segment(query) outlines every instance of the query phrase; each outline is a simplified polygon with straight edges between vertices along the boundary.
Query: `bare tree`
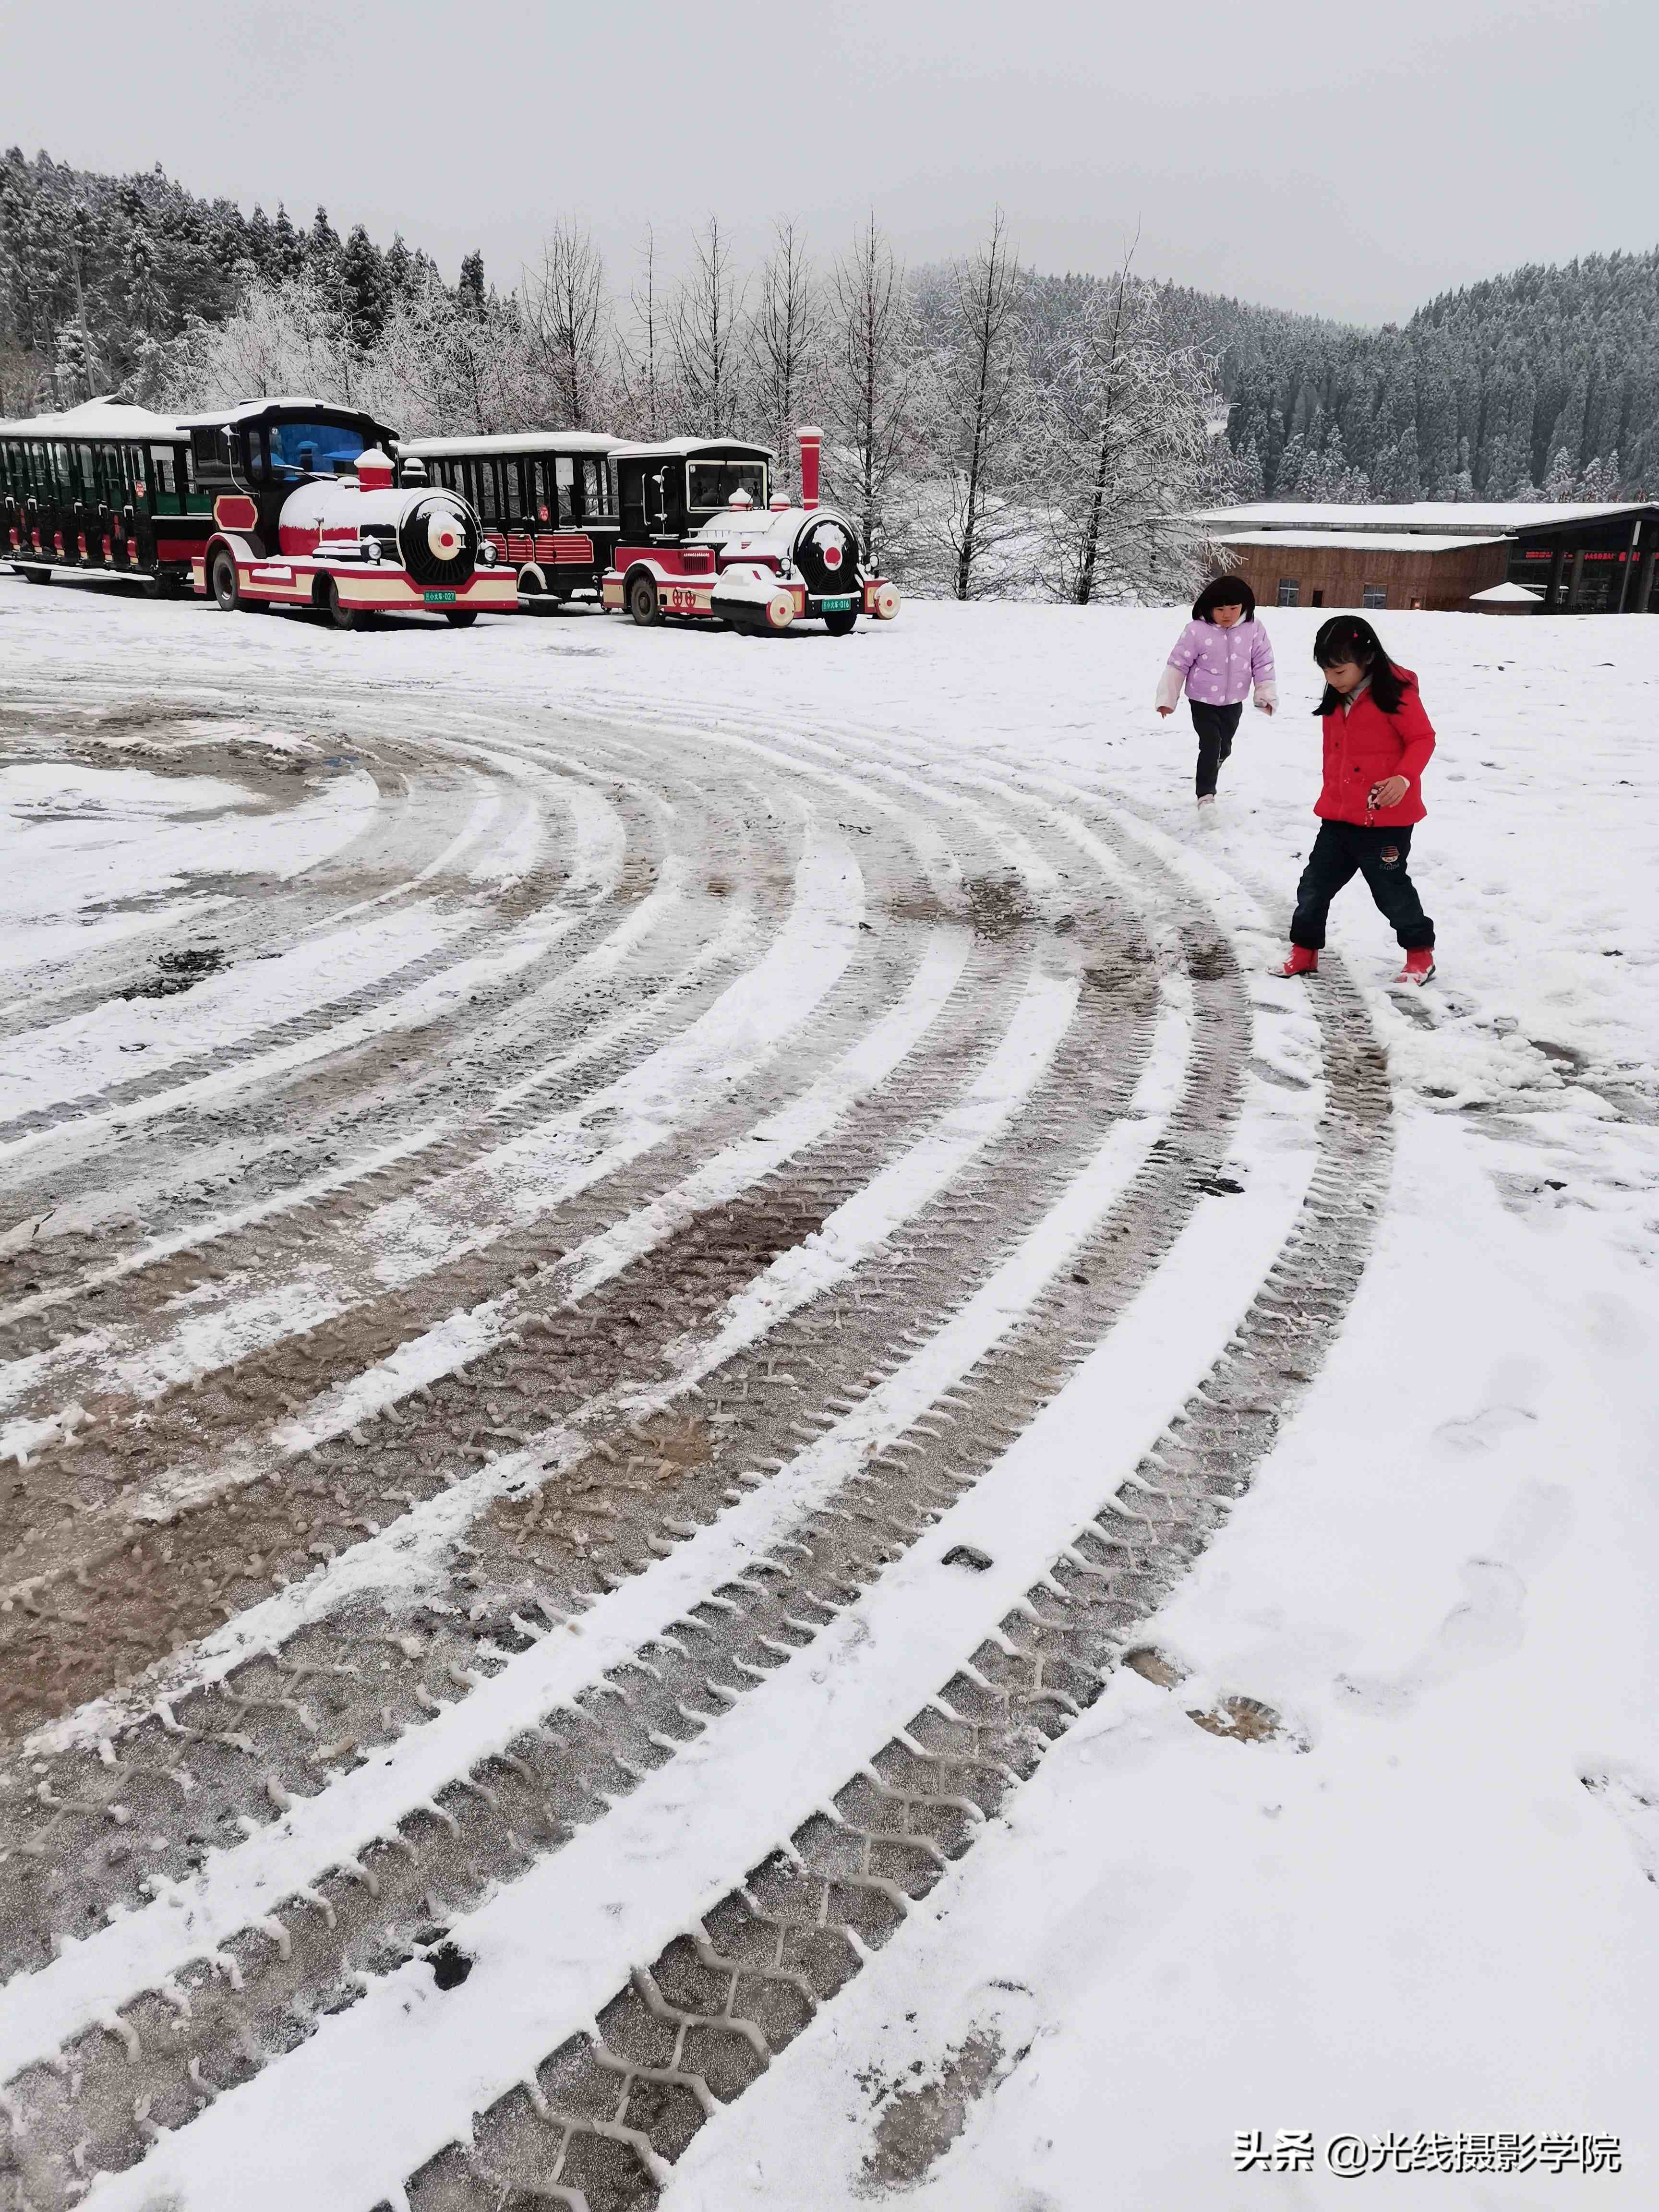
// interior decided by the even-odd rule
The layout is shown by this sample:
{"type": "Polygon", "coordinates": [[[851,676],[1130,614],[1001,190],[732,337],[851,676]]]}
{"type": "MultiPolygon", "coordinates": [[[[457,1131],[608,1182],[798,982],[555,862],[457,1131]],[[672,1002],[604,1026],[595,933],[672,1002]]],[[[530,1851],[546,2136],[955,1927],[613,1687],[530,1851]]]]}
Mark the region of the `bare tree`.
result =
{"type": "Polygon", "coordinates": [[[1200,562],[1200,535],[1183,518],[1209,490],[1219,461],[1214,425],[1224,415],[1213,363],[1190,345],[1175,342],[1163,326],[1157,289],[1132,277],[1133,243],[1115,278],[1091,289],[1081,309],[1055,333],[1047,361],[1036,472],[1042,481],[1053,580],[1060,595],[1081,605],[1103,595],[1138,600],[1154,584],[1163,590],[1194,580],[1200,562]]]}
{"type": "Polygon", "coordinates": [[[544,245],[540,270],[526,279],[525,317],[532,356],[549,380],[562,427],[587,428],[594,420],[602,390],[607,316],[602,257],[586,231],[559,222],[544,245]]]}
{"type": "Polygon", "coordinates": [[[826,458],[831,479],[858,522],[865,566],[876,568],[885,552],[891,497],[912,435],[909,408],[914,360],[904,276],[872,211],[850,253],[837,263],[831,281],[830,331],[826,379],[830,447],[826,458]]]}
{"type": "Polygon", "coordinates": [[[669,319],[672,353],[686,419],[690,425],[710,434],[728,434],[736,428],[741,409],[742,321],[745,290],[735,280],[732,249],[721,232],[717,216],[711,215],[706,231],[695,239],[696,266],[677,294],[669,319]]]}
{"type": "Polygon", "coordinates": [[[653,229],[647,224],[640,276],[629,295],[636,342],[632,343],[619,331],[617,339],[617,367],[622,404],[633,434],[652,441],[662,434],[668,416],[669,384],[664,312],[657,285],[653,229]]]}
{"type": "Polygon", "coordinates": [[[787,454],[790,435],[805,410],[816,411],[823,317],[810,259],[793,223],[777,224],[775,247],[761,270],[759,298],[750,326],[750,354],[754,412],[781,459],[787,454]]]}
{"type": "MultiPolygon", "coordinates": [[[[939,481],[929,505],[933,534],[948,556],[945,580],[951,596],[964,601],[987,589],[987,558],[1005,546],[1020,526],[1019,513],[1007,498],[1029,393],[1025,371],[1025,334],[1021,313],[1022,274],[999,208],[987,243],[969,262],[957,265],[942,304],[942,328],[933,350],[933,374],[928,396],[939,481]]],[[[991,584],[1006,584],[1008,579],[994,563],[991,584]]]]}

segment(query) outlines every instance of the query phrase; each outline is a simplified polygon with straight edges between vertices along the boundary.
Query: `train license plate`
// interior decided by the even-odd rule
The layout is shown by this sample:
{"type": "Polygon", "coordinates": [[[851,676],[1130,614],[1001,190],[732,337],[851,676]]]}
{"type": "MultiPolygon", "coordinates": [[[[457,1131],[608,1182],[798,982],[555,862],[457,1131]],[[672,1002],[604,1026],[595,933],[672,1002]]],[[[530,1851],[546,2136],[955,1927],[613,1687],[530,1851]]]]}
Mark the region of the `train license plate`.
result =
{"type": "Polygon", "coordinates": [[[820,603],[820,611],[823,612],[842,612],[850,611],[853,605],[852,599],[846,597],[824,599],[820,603]]]}
{"type": "Polygon", "coordinates": [[[429,605],[453,604],[457,596],[453,589],[425,589],[422,595],[423,603],[429,605]]]}

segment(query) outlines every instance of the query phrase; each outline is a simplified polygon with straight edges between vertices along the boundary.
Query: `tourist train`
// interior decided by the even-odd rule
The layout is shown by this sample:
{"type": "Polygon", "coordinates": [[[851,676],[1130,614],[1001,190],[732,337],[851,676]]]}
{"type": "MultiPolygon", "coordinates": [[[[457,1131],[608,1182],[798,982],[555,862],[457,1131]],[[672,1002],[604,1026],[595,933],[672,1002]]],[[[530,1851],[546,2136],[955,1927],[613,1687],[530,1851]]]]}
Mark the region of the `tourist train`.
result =
{"type": "Polygon", "coordinates": [[[452,494],[422,484],[396,485],[391,431],[366,414],[299,397],[266,399],[179,419],[104,400],[30,422],[0,424],[0,521],[13,567],[38,584],[68,568],[140,578],[153,592],[211,594],[223,609],[286,605],[319,610],[347,629],[371,613],[434,611],[464,627],[484,610],[512,611],[517,602],[516,581],[482,539],[476,514],[452,494]]]}
{"type": "Polygon", "coordinates": [[[291,396],[254,401],[177,419],[108,399],[22,422],[0,422],[0,556],[34,584],[71,571],[136,578],[153,593],[211,596],[224,611],[285,606],[319,611],[343,629],[379,613],[434,613],[463,628],[480,613],[591,601],[646,626],[684,617],[768,635],[810,619],[842,635],[863,615],[883,621],[897,612],[897,588],[864,568],[856,525],[818,500],[821,432],[801,429],[799,499],[774,487],[772,451],[735,440],[686,438],[635,444],[590,431],[404,440],[363,411],[291,396]]]}

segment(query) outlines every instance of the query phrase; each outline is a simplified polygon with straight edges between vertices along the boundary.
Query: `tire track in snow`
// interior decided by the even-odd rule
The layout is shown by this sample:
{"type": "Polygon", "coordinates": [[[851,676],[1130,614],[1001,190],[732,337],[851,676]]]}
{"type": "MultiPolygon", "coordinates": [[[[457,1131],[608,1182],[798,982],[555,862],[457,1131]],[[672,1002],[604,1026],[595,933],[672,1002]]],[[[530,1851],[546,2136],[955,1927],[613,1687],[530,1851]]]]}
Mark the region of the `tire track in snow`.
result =
{"type": "MultiPolygon", "coordinates": [[[[1020,1172],[1022,1172],[1022,1175],[1026,1175],[1026,1172],[1030,1172],[1023,1165],[1020,1169],[1020,1172]]],[[[704,1190],[701,1193],[704,1197],[708,1197],[708,1190],[704,1190]]],[[[1073,1079],[1076,1079],[1073,1077],[1073,1079]]],[[[1018,1188],[1016,1185],[1015,1188],[1018,1188]]],[[[745,1387],[749,1387],[746,1384],[745,1387]]],[[[304,1771],[301,1769],[301,1771],[304,1771]]],[[[1004,1177],[1006,1179],[1006,1176],[1004,1177]]]]}
{"type": "MultiPolygon", "coordinates": [[[[623,2094],[623,2105],[629,2100],[629,2097],[635,2097],[635,2100],[641,2091],[641,2075],[639,2075],[639,2063],[641,2063],[637,2057],[637,2053],[634,2053],[627,2057],[616,2057],[613,2054],[613,2069],[617,2069],[617,2078],[622,2083],[622,2087],[626,2094],[623,2094]]],[[[452,1806],[452,1802],[447,1802],[444,1808],[447,1817],[456,1826],[456,1832],[467,1826],[467,1820],[463,1820],[458,1814],[458,1805],[460,1805],[460,1798],[456,1798],[452,1806]]],[[[143,2128],[138,2124],[137,2120],[131,2124],[135,2131],[135,2143],[137,2143],[137,2148],[142,2148],[142,2143],[143,2143],[143,2128]]],[[[447,1836],[449,1832],[449,1828],[445,1824],[445,1820],[436,1820],[434,1817],[434,1826],[440,1836],[447,1836]]],[[[787,1649],[791,1638],[790,1632],[787,1628],[783,1628],[783,1645],[787,1649]]],[[[170,2016],[173,2017],[173,2006],[168,2006],[168,2000],[157,2000],[166,2009],[170,2016]]],[[[283,2062],[283,2066],[279,2066],[279,2069],[274,2069],[274,2075],[281,2075],[289,2065],[293,2062],[283,2062]]],[[[635,1589],[635,1583],[624,1583],[622,1587],[622,1592],[618,1595],[626,1595],[631,1589],[635,1589]]],[[[785,1267],[799,1267],[799,1261],[788,1261],[785,1264],[785,1267]]],[[[613,1602],[613,1599],[606,1599],[602,1608],[599,1608],[599,1613],[604,1613],[604,1606],[611,1606],[613,1602]]],[[[347,2021],[338,2021],[338,2024],[334,2024],[334,2027],[341,2027],[342,2029],[347,2027],[347,2021]]],[[[592,2137],[589,2134],[584,2141],[587,2142],[590,2148],[592,2144],[592,2137]]],[[[168,2124],[168,2115],[161,2115],[161,2124],[168,2124]]],[[[546,2174],[551,2167],[545,2167],[542,2172],[542,2179],[546,2179],[546,2174]]],[[[719,2031],[723,2038],[730,2042],[730,2037],[726,2034],[726,2031],[719,2031]]],[[[1103,1255],[1103,1260],[1110,1266],[1110,1255],[1103,1255]]],[[[149,2170],[145,2171],[150,2174],[150,2179],[155,2179],[155,2171],[152,2166],[149,2170]]],[[[476,1796],[476,1791],[471,1794],[465,1794],[470,1802],[471,1802],[471,1798],[476,1796]]],[[[618,2033],[622,2033],[622,2040],[626,2043],[626,2033],[623,2033],[620,2027],[618,2033]]],[[[222,2106],[219,2111],[223,2116],[223,2111],[228,2111],[228,2106],[222,2106]]],[[[785,1667],[785,1674],[790,1674],[790,1672],[795,1672],[786,1666],[785,1667]]],[[[686,2094],[690,2098],[693,2092],[690,2088],[686,2088],[686,2094]]],[[[228,2104],[237,2104],[237,2100],[228,2100],[228,2104]]],[[[258,2084],[254,2084],[252,2089],[256,2094],[258,2089],[258,2084]]],[[[711,1702],[716,1705],[722,1703],[717,1698],[711,1702]]],[[[303,2057],[303,2053],[296,2053],[294,2057],[303,2057]]],[[[428,2180],[426,2184],[422,2184],[422,2188],[427,2188],[427,2185],[431,2185],[428,2180]]],[[[719,1608],[709,1608],[714,1613],[719,1613],[719,1608]]],[[[726,2093],[726,2089],[731,2084],[726,2084],[726,2088],[721,2089],[721,2093],[726,2093]]],[[[403,1851],[398,1851],[398,1858],[403,1858],[403,1851]]],[[[675,2028],[675,2035],[679,2035],[679,2028],[675,2028]]],[[[111,2044],[111,2048],[118,2048],[118,2044],[111,2044]]],[[[150,2115],[146,2112],[146,2119],[150,2119],[150,2115]]],[[[321,1922],[321,1916],[319,1916],[319,1924],[324,1924],[321,1922]]],[[[761,2037],[761,2042],[765,2042],[765,2037],[761,2037]]],[[[272,2075],[269,2075],[265,2079],[272,2079],[272,2075]]],[[[772,2028],[768,2027],[768,2033],[772,2033],[772,2028]]],[[[191,2130],[191,2135],[195,2135],[196,2130],[191,2130]]],[[[316,1909],[312,1909],[312,1913],[316,1913],[316,1909]]],[[[661,2084],[657,2084],[657,2088],[661,2088],[661,2084]]],[[[212,2115],[208,2115],[208,2119],[212,2119],[212,2115]]],[[[248,2111],[245,2105],[242,2111],[248,2111]]],[[[669,1655],[659,1655],[665,1658],[669,1655]]],[[[750,2044],[750,2051],[752,2051],[752,2044],[750,2044]]],[[[540,1652],[540,1646],[538,1646],[538,1652],[540,1652]]],[[[686,2082],[690,2077],[690,2074],[686,2079],[686,2082]]],[[[801,1610],[810,1610],[810,1608],[801,1608],[801,1610]]],[[[407,1975],[404,1975],[404,1980],[407,1980],[407,1975]]],[[[185,2136],[185,2142],[188,2142],[188,2136],[185,2136]]],[[[681,1754],[682,1759],[687,1754],[681,1754]]],[[[728,1990],[729,1996],[732,1990],[728,1990]]],[[[765,1666],[765,1662],[760,1662],[765,1666]]],[[[604,1827],[604,1823],[599,1824],[604,1827]]],[[[349,2015],[347,2015],[347,2020],[349,2020],[349,2015]]],[[[626,2028],[626,2024],[623,2024],[623,2028],[626,2028]]],[[[150,2121],[150,2124],[155,2124],[155,2121],[150,2121]]],[[[615,2021],[613,2021],[613,2027],[615,2027],[615,2021]]],[[[1053,1385],[1048,1385],[1048,1387],[1053,1387],[1053,1385]]],[[[927,1509],[922,1509],[922,1510],[927,1510],[927,1509]]],[[[818,1624],[818,1626],[823,1626],[823,1624],[818,1624]]],[[[460,1708],[460,1710],[465,1710],[465,1708],[460,1708]]],[[[330,2031],[325,2031],[325,2033],[330,2033],[330,2031]]],[[[889,1540],[891,1541],[891,1536],[889,1540]]],[[[734,1984],[732,1988],[734,1989],[734,1984]]],[[[546,2138],[544,2142],[546,2143],[546,2138]]],[[[913,1536],[910,1540],[914,1540],[913,1536]]],[[[691,1635],[695,1635],[694,1632],[691,1635]]],[[[680,2039],[684,2039],[683,2036],[680,2039]]]]}

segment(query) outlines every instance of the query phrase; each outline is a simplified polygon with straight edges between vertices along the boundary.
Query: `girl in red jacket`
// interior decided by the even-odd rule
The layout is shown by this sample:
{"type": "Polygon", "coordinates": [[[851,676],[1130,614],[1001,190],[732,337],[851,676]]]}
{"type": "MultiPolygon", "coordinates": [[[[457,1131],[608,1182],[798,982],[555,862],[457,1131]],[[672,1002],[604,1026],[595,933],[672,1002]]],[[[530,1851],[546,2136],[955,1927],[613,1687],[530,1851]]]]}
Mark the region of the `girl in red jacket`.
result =
{"type": "Polygon", "coordinates": [[[1419,780],[1434,749],[1434,732],[1421,704],[1415,675],[1391,663],[1370,623],[1357,616],[1339,615],[1326,622],[1317,633],[1313,655],[1327,682],[1317,711],[1323,722],[1323,785],[1315,811],[1322,823],[1297,888],[1290,956],[1279,972],[1289,977],[1315,972],[1333,897],[1358,871],[1407,956],[1396,981],[1425,985],[1434,975],[1434,927],[1407,872],[1413,828],[1425,815],[1419,780]]]}

